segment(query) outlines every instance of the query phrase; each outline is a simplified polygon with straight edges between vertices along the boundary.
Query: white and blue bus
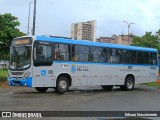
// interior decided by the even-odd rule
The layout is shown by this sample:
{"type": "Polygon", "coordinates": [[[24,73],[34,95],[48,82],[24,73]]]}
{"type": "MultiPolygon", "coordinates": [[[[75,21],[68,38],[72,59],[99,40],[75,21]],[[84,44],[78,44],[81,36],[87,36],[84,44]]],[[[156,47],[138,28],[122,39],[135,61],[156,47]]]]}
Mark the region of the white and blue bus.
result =
{"type": "Polygon", "coordinates": [[[115,44],[109,44],[105,43],[93,42],[81,40],[75,40],[43,36],[28,36],[16,38],[12,41],[10,51],[10,61],[8,77],[8,82],[10,86],[22,86],[33,87],[39,92],[46,92],[48,88],[54,88],[56,92],[63,94],[68,91],[70,86],[79,86],[86,85],[84,86],[97,85],[101,85],[105,89],[112,89],[113,86],[120,86],[121,89],[128,90],[132,90],[136,84],[149,82],[156,81],[158,76],[158,52],[156,49],[131,46],[127,46],[115,44]]]}

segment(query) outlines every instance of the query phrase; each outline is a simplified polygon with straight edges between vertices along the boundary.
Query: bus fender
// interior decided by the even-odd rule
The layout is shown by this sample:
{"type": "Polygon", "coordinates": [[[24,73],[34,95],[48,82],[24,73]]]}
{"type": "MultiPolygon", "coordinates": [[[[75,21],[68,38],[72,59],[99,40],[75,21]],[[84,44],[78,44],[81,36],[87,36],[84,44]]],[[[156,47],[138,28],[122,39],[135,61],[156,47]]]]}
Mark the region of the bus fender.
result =
{"type": "Polygon", "coordinates": [[[72,84],[72,80],[71,76],[67,73],[60,73],[57,77],[56,81],[61,77],[66,77],[67,78],[69,82],[69,86],[73,85],[72,84]]]}

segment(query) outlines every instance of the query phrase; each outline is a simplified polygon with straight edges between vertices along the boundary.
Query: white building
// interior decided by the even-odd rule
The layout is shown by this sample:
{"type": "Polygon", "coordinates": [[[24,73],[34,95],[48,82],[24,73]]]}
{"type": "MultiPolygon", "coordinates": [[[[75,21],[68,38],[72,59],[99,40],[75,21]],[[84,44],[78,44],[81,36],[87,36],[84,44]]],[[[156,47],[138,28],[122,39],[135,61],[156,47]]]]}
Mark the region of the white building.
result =
{"type": "Polygon", "coordinates": [[[87,40],[94,41],[95,43],[96,39],[96,21],[94,20],[90,21],[84,22],[74,23],[73,23],[71,27],[71,39],[80,40],[87,40]]]}

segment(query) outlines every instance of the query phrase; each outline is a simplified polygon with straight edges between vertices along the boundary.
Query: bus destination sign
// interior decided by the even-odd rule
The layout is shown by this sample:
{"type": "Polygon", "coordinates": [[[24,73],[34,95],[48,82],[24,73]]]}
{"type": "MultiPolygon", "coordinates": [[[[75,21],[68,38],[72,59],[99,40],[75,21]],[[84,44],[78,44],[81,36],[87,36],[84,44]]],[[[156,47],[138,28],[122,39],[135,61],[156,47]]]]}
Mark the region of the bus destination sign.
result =
{"type": "Polygon", "coordinates": [[[25,38],[27,39],[15,39],[13,43],[13,45],[27,45],[31,44],[31,39],[25,38]]]}

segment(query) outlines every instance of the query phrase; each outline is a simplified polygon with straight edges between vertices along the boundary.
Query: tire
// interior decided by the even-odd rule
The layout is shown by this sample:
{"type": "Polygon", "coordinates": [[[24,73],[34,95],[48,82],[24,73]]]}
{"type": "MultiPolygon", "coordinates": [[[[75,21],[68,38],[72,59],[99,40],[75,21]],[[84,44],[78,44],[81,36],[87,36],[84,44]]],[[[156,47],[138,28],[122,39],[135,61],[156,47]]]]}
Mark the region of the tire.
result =
{"type": "Polygon", "coordinates": [[[66,93],[69,89],[69,82],[67,78],[65,77],[61,77],[57,80],[56,87],[55,91],[60,94],[62,94],[66,93]]]}
{"type": "Polygon", "coordinates": [[[46,87],[35,87],[36,91],[39,91],[37,92],[43,93],[47,91],[49,89],[46,87]]]}
{"type": "Polygon", "coordinates": [[[127,77],[125,81],[125,85],[121,86],[120,87],[121,91],[122,90],[130,91],[134,89],[134,87],[135,83],[133,78],[131,77],[127,77]]]}
{"type": "Polygon", "coordinates": [[[113,86],[114,85],[102,85],[101,87],[106,90],[112,90],[113,86]]]}

